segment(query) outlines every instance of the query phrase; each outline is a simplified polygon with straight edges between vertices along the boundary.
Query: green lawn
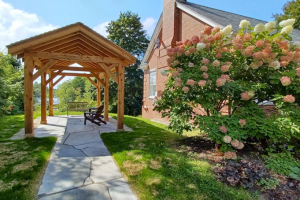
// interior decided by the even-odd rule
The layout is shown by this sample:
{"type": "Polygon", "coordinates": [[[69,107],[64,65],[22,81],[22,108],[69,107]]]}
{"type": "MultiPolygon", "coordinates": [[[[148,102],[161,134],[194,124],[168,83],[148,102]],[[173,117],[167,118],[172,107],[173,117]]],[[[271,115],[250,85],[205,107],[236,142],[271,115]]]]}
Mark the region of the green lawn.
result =
{"type": "MultiPolygon", "coordinates": [[[[42,138],[28,138],[24,140],[9,140],[10,137],[24,127],[24,115],[15,115],[11,116],[6,116],[0,119],[0,200],[29,200],[38,199],[36,197],[46,164],[56,140],[54,137],[42,138]]],[[[37,113],[35,117],[39,116],[37,113]]]]}
{"type": "MultiPolygon", "coordinates": [[[[37,194],[46,165],[48,159],[51,153],[51,151],[56,141],[56,137],[38,138],[28,138],[24,140],[10,140],[8,139],[24,127],[24,115],[11,115],[9,116],[5,116],[0,119],[0,200],[30,200],[37,199],[37,194]]],[[[58,110],[54,110],[54,115],[66,115],[68,112],[61,112],[58,110]]],[[[69,112],[69,115],[83,115],[83,112],[69,112]]],[[[34,118],[40,117],[40,111],[38,110],[34,112],[34,118]]]]}
{"type": "Polygon", "coordinates": [[[217,181],[216,180],[212,171],[212,166],[207,162],[180,152],[177,149],[177,142],[181,138],[176,134],[169,131],[166,126],[146,119],[125,116],[124,123],[133,129],[133,132],[127,132],[105,133],[100,135],[116,161],[121,170],[125,175],[133,189],[141,199],[149,200],[154,199],[168,199],[172,200],[177,199],[181,200],[186,199],[190,200],[195,199],[218,199],[222,200],[229,199],[255,199],[258,197],[240,188],[230,187],[217,181]]]}

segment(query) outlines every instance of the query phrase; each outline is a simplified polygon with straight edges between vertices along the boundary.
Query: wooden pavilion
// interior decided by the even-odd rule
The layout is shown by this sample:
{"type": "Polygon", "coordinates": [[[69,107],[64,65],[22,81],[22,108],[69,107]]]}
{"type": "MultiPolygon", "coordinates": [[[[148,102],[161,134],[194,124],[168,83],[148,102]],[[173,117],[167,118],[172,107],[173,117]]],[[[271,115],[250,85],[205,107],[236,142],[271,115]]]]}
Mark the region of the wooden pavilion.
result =
{"type": "Polygon", "coordinates": [[[104,88],[104,120],[108,122],[109,90],[109,78],[112,78],[118,85],[118,93],[117,130],[124,130],[124,75],[125,67],[135,63],[137,59],[132,55],[85,25],[81,23],[76,23],[48,32],[8,45],[8,54],[17,55],[17,58],[22,58],[25,65],[24,72],[24,94],[25,122],[25,137],[34,136],[33,117],[33,82],[39,77],[41,77],[41,124],[47,124],[46,111],[46,85],[49,84],[49,116],[53,116],[53,87],[66,76],[82,76],[90,80],[97,89],[97,103],[100,107],[100,93],[102,84],[104,88]],[[83,67],[71,67],[71,65],[77,63],[83,67]],[[95,76],[97,84],[90,78],[95,76]],[[58,81],[53,81],[55,77],[59,77],[58,81]],[[75,73],[68,73],[68,71],[78,71],[75,73]],[[34,68],[37,71],[34,73],[34,68]]]}

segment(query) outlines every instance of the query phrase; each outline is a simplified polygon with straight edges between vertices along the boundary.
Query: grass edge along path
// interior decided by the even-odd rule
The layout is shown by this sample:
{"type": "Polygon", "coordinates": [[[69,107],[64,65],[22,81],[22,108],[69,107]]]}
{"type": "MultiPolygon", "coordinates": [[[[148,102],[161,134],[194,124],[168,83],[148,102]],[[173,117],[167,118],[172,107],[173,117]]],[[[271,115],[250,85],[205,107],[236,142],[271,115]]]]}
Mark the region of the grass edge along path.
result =
{"type": "Polygon", "coordinates": [[[53,147],[57,139],[56,137],[34,138],[27,138],[23,140],[9,140],[10,137],[24,127],[24,115],[12,115],[6,116],[0,119],[0,200],[13,200],[11,199],[30,200],[37,199],[37,193],[46,167],[53,147]]]}
{"type": "MultiPolygon", "coordinates": [[[[231,187],[217,181],[212,171],[212,167],[208,162],[194,158],[178,151],[175,145],[180,137],[176,134],[168,130],[167,126],[153,122],[147,119],[125,116],[124,120],[124,124],[133,129],[133,132],[125,132],[105,133],[101,134],[103,141],[112,155],[120,169],[131,186],[140,199],[150,200],[153,199],[189,199],[218,199],[222,200],[229,199],[254,199],[258,198],[257,194],[253,194],[241,188],[231,187]]],[[[117,115],[111,114],[115,119],[117,115]]]]}

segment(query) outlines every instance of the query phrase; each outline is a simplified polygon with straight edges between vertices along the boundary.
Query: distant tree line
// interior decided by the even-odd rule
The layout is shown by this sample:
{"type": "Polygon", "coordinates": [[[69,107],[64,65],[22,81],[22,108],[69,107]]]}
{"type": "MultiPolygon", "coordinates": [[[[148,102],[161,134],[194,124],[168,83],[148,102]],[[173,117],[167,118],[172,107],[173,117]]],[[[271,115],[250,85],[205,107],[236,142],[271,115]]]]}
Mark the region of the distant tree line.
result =
{"type": "Polygon", "coordinates": [[[6,114],[17,114],[24,111],[24,88],[23,90],[24,83],[24,79],[23,68],[20,61],[14,57],[10,55],[0,51],[0,117],[6,114]]]}

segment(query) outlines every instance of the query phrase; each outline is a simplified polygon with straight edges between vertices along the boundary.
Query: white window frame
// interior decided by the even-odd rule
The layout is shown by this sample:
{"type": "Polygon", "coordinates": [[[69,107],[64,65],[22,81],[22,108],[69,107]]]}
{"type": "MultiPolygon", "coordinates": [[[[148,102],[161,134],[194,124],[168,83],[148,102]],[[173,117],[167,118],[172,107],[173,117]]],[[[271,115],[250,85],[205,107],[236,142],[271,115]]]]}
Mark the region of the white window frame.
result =
{"type": "Polygon", "coordinates": [[[157,94],[156,89],[157,78],[156,69],[153,69],[149,71],[149,97],[150,99],[154,99],[157,94]],[[152,94],[150,94],[151,90],[150,91],[151,85],[150,86],[151,82],[151,74],[154,74],[155,72],[155,90],[154,94],[150,95],[152,94]]]}

